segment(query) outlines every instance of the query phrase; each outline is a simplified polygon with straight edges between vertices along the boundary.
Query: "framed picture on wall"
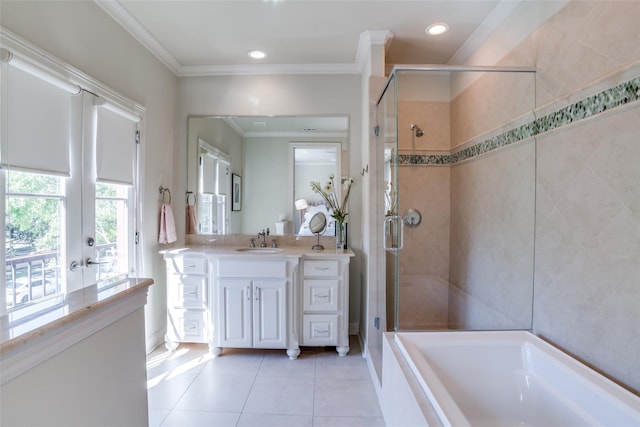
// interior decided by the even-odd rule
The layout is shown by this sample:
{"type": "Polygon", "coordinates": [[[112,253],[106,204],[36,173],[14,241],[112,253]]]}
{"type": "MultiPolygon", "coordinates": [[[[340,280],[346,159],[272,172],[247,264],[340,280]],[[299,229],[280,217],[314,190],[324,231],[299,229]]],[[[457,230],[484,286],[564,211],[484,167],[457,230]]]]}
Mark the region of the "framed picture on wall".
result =
{"type": "Polygon", "coordinates": [[[232,186],[231,190],[232,198],[232,211],[241,211],[242,191],[242,177],[236,174],[232,174],[232,186]]]}

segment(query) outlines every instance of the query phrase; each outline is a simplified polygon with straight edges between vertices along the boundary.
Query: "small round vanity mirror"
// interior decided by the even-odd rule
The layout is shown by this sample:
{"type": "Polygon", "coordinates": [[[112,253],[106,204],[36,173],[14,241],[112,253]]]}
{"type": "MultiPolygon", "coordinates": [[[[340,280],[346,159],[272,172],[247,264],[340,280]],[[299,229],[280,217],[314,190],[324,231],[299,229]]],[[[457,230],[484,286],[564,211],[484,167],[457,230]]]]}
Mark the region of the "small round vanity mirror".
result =
{"type": "Polygon", "coordinates": [[[319,237],[321,233],[325,230],[327,225],[327,221],[326,217],[322,212],[318,212],[310,219],[309,224],[309,230],[317,236],[317,241],[316,245],[312,246],[312,250],[324,250],[324,248],[319,242],[319,237]]]}

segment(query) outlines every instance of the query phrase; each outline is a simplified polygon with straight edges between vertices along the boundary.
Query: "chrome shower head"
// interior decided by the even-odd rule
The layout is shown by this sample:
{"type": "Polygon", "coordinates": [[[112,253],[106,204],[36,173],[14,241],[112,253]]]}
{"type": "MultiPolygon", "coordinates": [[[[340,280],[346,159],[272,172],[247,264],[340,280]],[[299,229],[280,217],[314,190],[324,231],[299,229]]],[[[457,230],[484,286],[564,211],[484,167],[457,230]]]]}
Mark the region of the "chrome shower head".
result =
{"type": "Polygon", "coordinates": [[[415,132],[415,136],[417,137],[421,137],[424,135],[424,131],[418,126],[414,124],[411,124],[410,127],[413,132],[415,132]]]}

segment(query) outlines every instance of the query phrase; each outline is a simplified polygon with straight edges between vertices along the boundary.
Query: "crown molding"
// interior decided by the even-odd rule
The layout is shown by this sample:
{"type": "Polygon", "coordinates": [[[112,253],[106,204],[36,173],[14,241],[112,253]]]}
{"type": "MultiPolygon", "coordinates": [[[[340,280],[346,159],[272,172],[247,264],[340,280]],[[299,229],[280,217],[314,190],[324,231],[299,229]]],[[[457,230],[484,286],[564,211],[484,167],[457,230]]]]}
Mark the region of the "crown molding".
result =
{"type": "Polygon", "coordinates": [[[176,74],[180,77],[213,76],[236,75],[282,75],[305,74],[309,75],[318,74],[359,74],[360,72],[355,63],[343,63],[339,64],[256,64],[222,65],[188,66],[182,66],[176,74]]]}
{"type": "Polygon", "coordinates": [[[149,51],[175,74],[178,75],[182,65],[147,31],[116,1],[112,0],[94,0],[96,4],[100,7],[117,23],[128,32],[149,51]]]}
{"type": "Polygon", "coordinates": [[[364,72],[371,54],[371,47],[375,45],[384,45],[385,53],[395,35],[394,33],[388,30],[376,30],[374,31],[365,31],[360,34],[360,36],[356,54],[356,60],[355,62],[360,72],[364,72]]]}
{"type": "Polygon", "coordinates": [[[183,66],[136,20],[115,0],[93,0],[100,7],[113,19],[174,73],[177,77],[213,76],[236,75],[270,75],[277,74],[281,75],[304,74],[360,74],[360,67],[355,63],[325,64],[251,64],[227,65],[183,66]]]}
{"type": "Polygon", "coordinates": [[[478,49],[489,37],[502,22],[510,15],[511,15],[521,2],[521,0],[501,0],[496,6],[485,18],[470,36],[449,60],[447,64],[464,64],[478,49]]]}

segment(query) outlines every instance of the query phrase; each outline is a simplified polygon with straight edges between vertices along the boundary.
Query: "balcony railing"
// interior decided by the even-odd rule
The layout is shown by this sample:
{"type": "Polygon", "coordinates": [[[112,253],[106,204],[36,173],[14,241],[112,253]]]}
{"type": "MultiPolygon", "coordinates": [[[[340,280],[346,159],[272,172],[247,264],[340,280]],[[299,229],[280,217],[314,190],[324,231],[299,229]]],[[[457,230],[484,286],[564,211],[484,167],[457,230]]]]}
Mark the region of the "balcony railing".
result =
{"type": "Polygon", "coordinates": [[[59,257],[59,253],[55,251],[50,251],[15,257],[7,259],[5,263],[6,292],[7,308],[15,307],[46,296],[60,293],[61,287],[59,257]]]}
{"type": "MultiPolygon", "coordinates": [[[[62,292],[62,274],[59,251],[48,251],[9,258],[5,261],[6,300],[7,308],[18,307],[42,298],[56,295],[62,292]]],[[[97,278],[99,280],[106,280],[117,273],[116,243],[96,245],[97,259],[100,263],[97,278]]]]}

